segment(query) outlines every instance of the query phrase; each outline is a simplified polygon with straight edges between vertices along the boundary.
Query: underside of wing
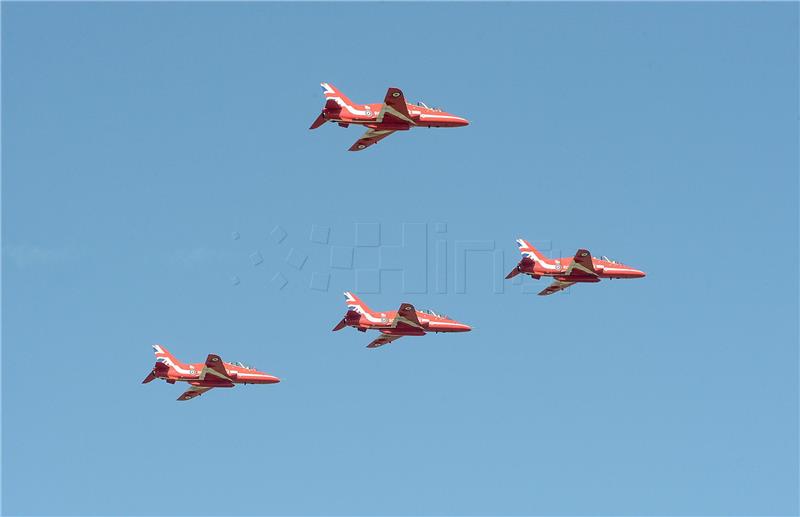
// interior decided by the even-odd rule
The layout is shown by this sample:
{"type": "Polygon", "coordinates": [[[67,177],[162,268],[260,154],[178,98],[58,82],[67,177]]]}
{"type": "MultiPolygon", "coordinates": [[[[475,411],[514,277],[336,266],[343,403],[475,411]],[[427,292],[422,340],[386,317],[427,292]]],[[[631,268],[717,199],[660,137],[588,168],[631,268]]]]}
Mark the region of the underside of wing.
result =
{"type": "Polygon", "coordinates": [[[360,151],[366,149],[366,148],[375,144],[384,138],[395,132],[394,130],[382,130],[368,129],[359,140],[356,141],[349,149],[349,151],[360,151]]]}
{"type": "Polygon", "coordinates": [[[205,380],[210,376],[213,380],[230,381],[230,379],[222,361],[221,357],[215,354],[209,354],[205,363],[205,365],[200,375],[200,380],[205,380]]]}
{"type": "Polygon", "coordinates": [[[565,289],[574,284],[576,282],[567,282],[558,280],[554,280],[554,282],[546,288],[537,294],[543,296],[550,295],[565,289]]]}
{"type": "Polygon", "coordinates": [[[183,401],[190,400],[199,396],[211,389],[213,387],[196,386],[192,386],[177,399],[179,401],[183,401]]]}
{"type": "Polygon", "coordinates": [[[597,277],[598,275],[594,268],[593,262],[589,251],[585,249],[579,249],[576,253],[571,264],[570,264],[565,272],[565,276],[588,276],[597,277]]]}
{"type": "Polygon", "coordinates": [[[408,303],[402,303],[397,312],[394,323],[396,327],[402,325],[409,326],[417,330],[422,329],[422,325],[418,318],[416,311],[413,305],[408,303]]]}
{"type": "Polygon", "coordinates": [[[402,335],[396,335],[382,334],[382,335],[370,343],[366,348],[377,348],[390,343],[402,337],[402,335]]]}
{"type": "Polygon", "coordinates": [[[378,116],[379,121],[406,123],[409,124],[414,124],[408,109],[406,101],[403,92],[398,88],[390,87],[387,92],[384,100],[384,104],[378,116]]]}

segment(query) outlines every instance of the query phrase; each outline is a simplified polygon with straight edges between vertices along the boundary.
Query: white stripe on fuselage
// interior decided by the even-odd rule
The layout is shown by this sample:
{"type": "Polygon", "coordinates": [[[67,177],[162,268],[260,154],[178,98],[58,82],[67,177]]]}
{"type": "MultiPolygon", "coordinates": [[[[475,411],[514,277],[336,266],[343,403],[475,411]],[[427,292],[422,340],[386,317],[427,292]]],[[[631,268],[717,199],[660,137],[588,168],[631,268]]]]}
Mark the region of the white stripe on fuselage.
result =
{"type": "Polygon", "coordinates": [[[168,357],[164,356],[160,356],[159,359],[161,359],[163,363],[167,365],[175,370],[179,373],[187,375],[193,375],[191,370],[183,368],[179,366],[173,361],[168,357]]]}
{"type": "Polygon", "coordinates": [[[423,117],[434,118],[452,119],[455,120],[464,120],[462,117],[446,115],[434,114],[425,114],[421,113],[419,117],[425,118],[423,117]]]}
{"type": "Polygon", "coordinates": [[[530,251],[525,251],[521,250],[521,254],[526,257],[531,258],[534,262],[538,264],[543,268],[547,270],[559,270],[559,266],[554,263],[552,264],[543,260],[535,255],[537,254],[530,251]]]}
{"type": "Polygon", "coordinates": [[[326,99],[331,99],[335,101],[339,106],[345,108],[351,113],[355,115],[372,117],[374,112],[365,110],[359,110],[348,104],[340,97],[326,97],[326,99]]]}
{"type": "Polygon", "coordinates": [[[267,377],[263,374],[254,373],[240,372],[236,372],[238,377],[267,377]]]}

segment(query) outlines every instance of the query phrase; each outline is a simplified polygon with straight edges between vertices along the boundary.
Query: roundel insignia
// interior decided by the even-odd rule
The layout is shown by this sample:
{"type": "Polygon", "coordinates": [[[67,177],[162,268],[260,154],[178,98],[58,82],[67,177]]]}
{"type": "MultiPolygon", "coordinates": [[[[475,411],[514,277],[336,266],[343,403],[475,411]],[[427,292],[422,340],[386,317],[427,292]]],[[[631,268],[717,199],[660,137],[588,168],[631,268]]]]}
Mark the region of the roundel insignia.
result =
{"type": "Polygon", "coordinates": [[[583,257],[585,257],[589,254],[586,252],[582,252],[581,255],[583,257]]]}
{"type": "Polygon", "coordinates": [[[394,97],[399,97],[400,95],[400,93],[398,92],[393,92],[392,95],[394,97]]]}
{"type": "Polygon", "coordinates": [[[213,359],[212,357],[212,361],[216,362],[220,360],[219,359],[218,357],[214,357],[213,359]]]}
{"type": "Polygon", "coordinates": [[[363,144],[361,144],[357,147],[360,149],[364,149],[366,146],[363,144]]]}

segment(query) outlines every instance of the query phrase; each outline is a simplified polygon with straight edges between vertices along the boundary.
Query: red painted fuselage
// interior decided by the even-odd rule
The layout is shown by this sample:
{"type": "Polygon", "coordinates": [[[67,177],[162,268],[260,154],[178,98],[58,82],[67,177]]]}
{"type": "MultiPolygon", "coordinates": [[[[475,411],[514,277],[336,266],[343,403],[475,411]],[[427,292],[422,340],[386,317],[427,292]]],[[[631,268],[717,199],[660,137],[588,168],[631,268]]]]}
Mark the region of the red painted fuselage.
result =
{"type": "Polygon", "coordinates": [[[345,296],[348,310],[344,317],[333,330],[337,331],[348,326],[363,332],[370,330],[378,330],[382,335],[368,346],[372,348],[386,344],[402,336],[420,336],[429,333],[441,333],[466,332],[471,330],[470,326],[432,311],[417,311],[411,304],[403,303],[397,311],[373,311],[352,293],[346,291],[345,296]]]}
{"type": "Polygon", "coordinates": [[[548,295],[564,289],[575,283],[596,283],[604,279],[624,279],[641,278],[646,276],[644,272],[604,257],[600,258],[593,257],[588,250],[579,249],[573,257],[566,257],[551,259],[546,257],[528,242],[518,238],[517,242],[522,258],[514,270],[509,273],[506,278],[512,278],[519,274],[524,274],[536,279],[543,277],[551,277],[556,281],[544,290],[539,295],[548,295]]]}
{"type": "Polygon", "coordinates": [[[369,129],[349,150],[354,151],[363,150],[397,131],[405,131],[415,127],[461,127],[469,124],[467,119],[427,106],[422,103],[414,104],[407,103],[402,91],[397,88],[389,88],[383,103],[361,104],[354,103],[335,87],[328,83],[322,83],[326,103],[322,111],[309,129],[314,129],[328,122],[334,122],[345,128],[352,124],[365,126],[369,129]]]}
{"type": "Polygon", "coordinates": [[[272,384],[280,382],[279,378],[262,372],[238,362],[234,363],[224,362],[217,354],[209,354],[205,363],[183,363],[165,348],[160,345],[153,345],[156,357],[156,362],[151,372],[142,383],[148,383],[156,379],[161,379],[171,384],[178,382],[186,382],[192,387],[177,400],[187,400],[199,395],[212,388],[230,388],[237,384],[272,384]]]}

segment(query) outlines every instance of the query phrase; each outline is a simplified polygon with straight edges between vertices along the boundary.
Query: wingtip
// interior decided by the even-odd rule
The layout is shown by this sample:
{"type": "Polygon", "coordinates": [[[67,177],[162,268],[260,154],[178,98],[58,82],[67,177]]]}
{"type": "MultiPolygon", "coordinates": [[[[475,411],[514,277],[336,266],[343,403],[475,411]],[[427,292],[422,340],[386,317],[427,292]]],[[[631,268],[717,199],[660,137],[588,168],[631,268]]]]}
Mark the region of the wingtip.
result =
{"type": "Polygon", "coordinates": [[[340,330],[346,327],[347,323],[345,318],[344,318],[338,322],[336,326],[332,329],[332,333],[340,330]]]}

